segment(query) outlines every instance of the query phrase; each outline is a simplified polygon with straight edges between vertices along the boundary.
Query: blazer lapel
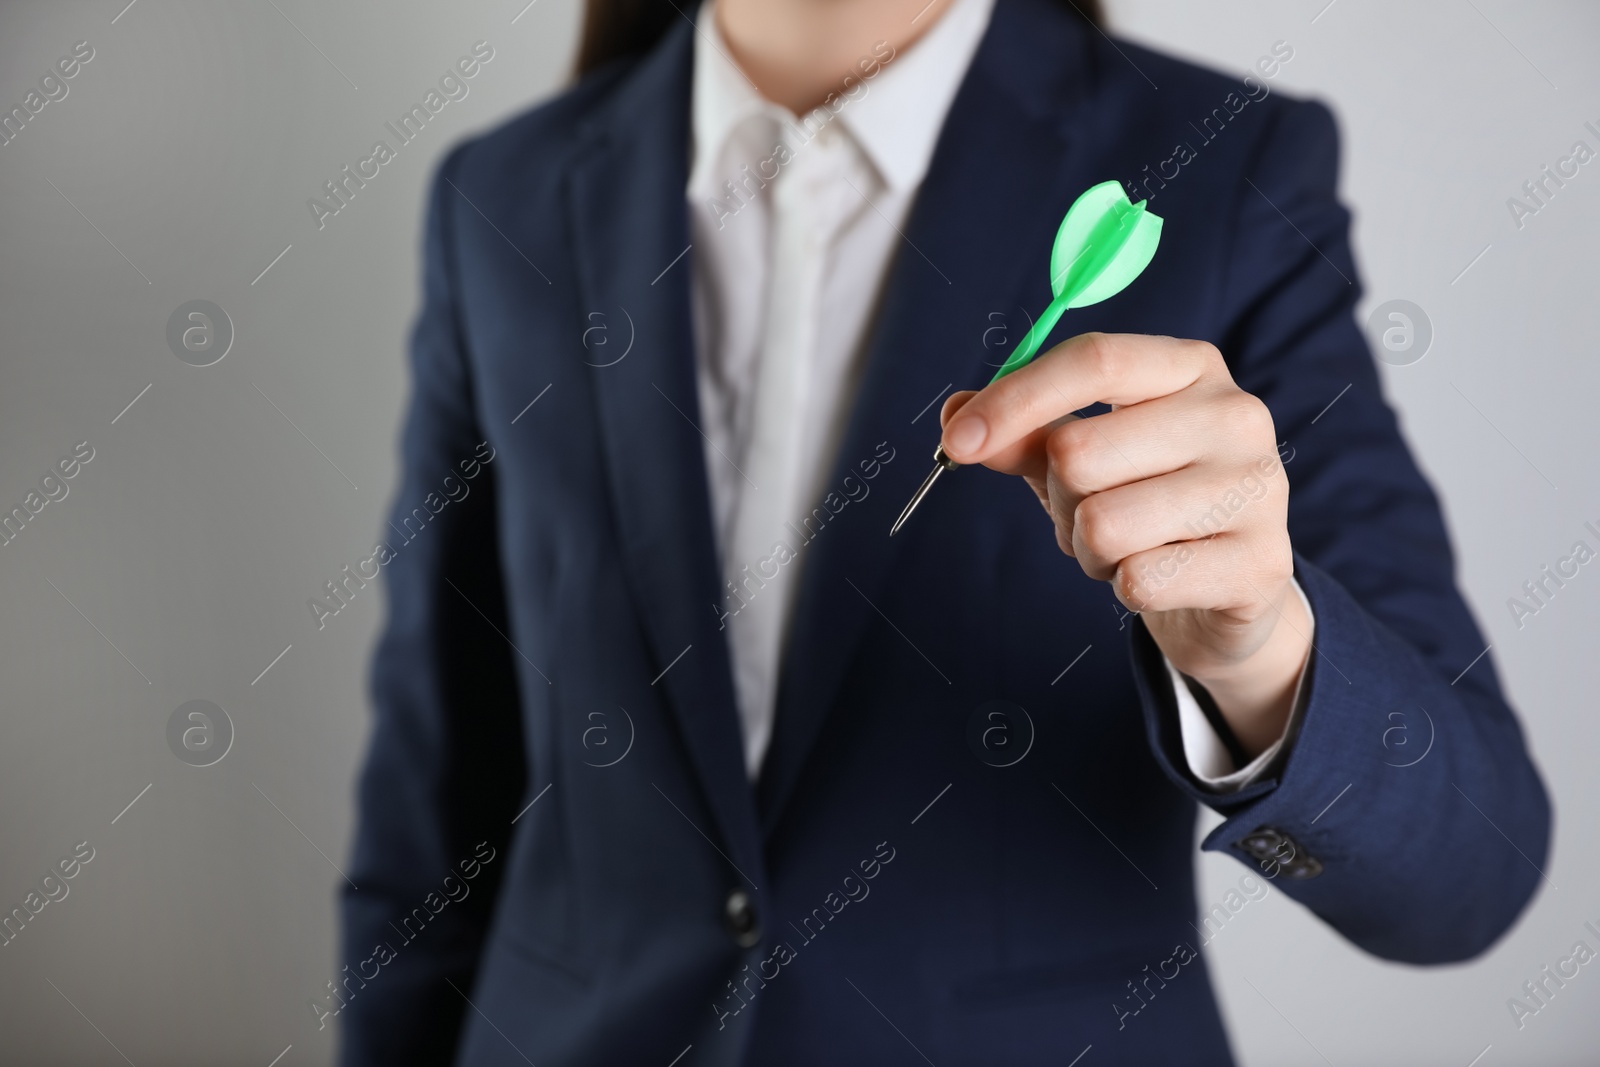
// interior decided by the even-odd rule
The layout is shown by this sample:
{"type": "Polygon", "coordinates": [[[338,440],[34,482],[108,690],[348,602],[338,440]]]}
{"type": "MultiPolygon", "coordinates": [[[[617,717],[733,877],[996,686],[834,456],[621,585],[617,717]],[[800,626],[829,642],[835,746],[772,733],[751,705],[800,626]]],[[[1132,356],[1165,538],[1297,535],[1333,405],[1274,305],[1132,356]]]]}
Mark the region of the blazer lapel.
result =
{"type": "Polygon", "coordinates": [[[849,427],[828,484],[834,489],[886,440],[895,451],[894,465],[867,499],[840,514],[808,548],[782,673],[773,741],[759,780],[758,797],[764,831],[775,828],[869,623],[879,618],[876,602],[891,574],[898,549],[938,520],[933,499],[893,541],[887,530],[914,487],[927,473],[938,437],[938,403],[923,410],[941,391],[982,388],[1002,356],[982,343],[990,312],[1017,308],[1041,309],[1049,300],[1048,259],[1054,232],[1076,192],[1107,176],[1076,174],[1068,157],[1068,125],[1083,77],[1081,28],[1040,8],[1041,0],[998,0],[988,31],[950,111],[891,273],[849,427]]]}
{"type": "Polygon", "coordinates": [[[740,870],[763,879],[753,796],[746,775],[727,648],[713,609],[720,590],[698,407],[690,305],[690,257],[685,198],[693,44],[692,27],[681,23],[632,74],[597,123],[593,143],[571,166],[566,187],[583,308],[630,316],[636,342],[623,361],[591,371],[623,564],[643,617],[658,675],[651,685],[664,690],[723,839],[740,870]]]}

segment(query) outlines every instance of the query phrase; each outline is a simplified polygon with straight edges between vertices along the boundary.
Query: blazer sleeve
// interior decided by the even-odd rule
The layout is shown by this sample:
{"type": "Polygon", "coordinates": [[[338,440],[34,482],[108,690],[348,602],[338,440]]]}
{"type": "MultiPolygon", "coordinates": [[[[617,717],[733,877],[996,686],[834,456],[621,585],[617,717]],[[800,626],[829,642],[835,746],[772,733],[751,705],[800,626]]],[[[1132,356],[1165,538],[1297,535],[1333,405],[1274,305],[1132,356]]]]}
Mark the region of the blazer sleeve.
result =
{"type": "Polygon", "coordinates": [[[1457,961],[1477,955],[1507,930],[1543,879],[1552,817],[1546,796],[1479,630],[1454,582],[1454,559],[1437,500],[1407,449],[1352,311],[1360,293],[1349,240],[1349,215],[1336,200],[1337,135],[1332,115],[1320,104],[1279,101],[1240,179],[1217,340],[1241,386],[1264,400],[1274,416],[1290,488],[1289,531],[1295,550],[1295,572],[1317,620],[1307,703],[1287,756],[1270,776],[1226,797],[1201,788],[1185,767],[1171,689],[1159,650],[1143,625],[1133,626],[1133,663],[1156,760],[1181,789],[1226,816],[1202,847],[1229,853],[1260,870],[1351,941],[1380,957],[1416,963],[1457,961]]]}
{"type": "Polygon", "coordinates": [[[358,814],[349,881],[342,894],[342,1062],[348,1065],[451,1062],[503,868],[509,829],[525,780],[517,687],[510,658],[496,529],[496,466],[478,421],[453,276],[451,227],[460,199],[449,183],[464,150],[458,148],[441,167],[430,195],[423,250],[423,303],[411,342],[412,395],[402,437],[402,476],[386,538],[393,557],[383,567],[388,595],[387,621],[374,655],[370,681],[375,720],[357,797],[358,814]]]}

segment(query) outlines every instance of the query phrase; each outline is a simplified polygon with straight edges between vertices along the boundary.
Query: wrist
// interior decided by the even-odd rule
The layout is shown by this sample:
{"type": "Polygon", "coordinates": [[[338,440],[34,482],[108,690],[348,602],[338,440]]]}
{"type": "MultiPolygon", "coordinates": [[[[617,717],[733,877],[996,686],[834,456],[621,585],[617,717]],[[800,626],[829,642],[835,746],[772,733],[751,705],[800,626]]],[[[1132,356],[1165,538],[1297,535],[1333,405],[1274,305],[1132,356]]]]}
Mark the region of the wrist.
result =
{"type": "Polygon", "coordinates": [[[1226,665],[1189,674],[1208,692],[1248,758],[1253,758],[1276,742],[1283,734],[1292,713],[1299,682],[1311,653],[1312,618],[1303,599],[1291,582],[1286,584],[1266,622],[1272,628],[1266,640],[1248,657],[1226,665]]]}

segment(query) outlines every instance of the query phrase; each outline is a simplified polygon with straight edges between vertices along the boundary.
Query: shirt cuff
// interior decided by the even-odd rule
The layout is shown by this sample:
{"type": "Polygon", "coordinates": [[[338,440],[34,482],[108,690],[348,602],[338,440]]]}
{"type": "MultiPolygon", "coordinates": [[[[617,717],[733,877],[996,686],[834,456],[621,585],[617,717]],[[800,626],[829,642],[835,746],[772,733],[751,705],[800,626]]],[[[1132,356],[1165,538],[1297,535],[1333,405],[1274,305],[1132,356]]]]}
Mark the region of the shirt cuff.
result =
{"type": "MultiPolygon", "coordinates": [[[[1290,714],[1283,732],[1275,742],[1243,767],[1238,767],[1230,746],[1219,733],[1191,687],[1200,685],[1180,673],[1163,654],[1163,659],[1175,693],[1183,752],[1190,772],[1200,786],[1217,793],[1233,793],[1258,780],[1286,754],[1286,747],[1297,732],[1310,689],[1306,684],[1311,658],[1309,654],[1297,681],[1290,714]]],[[[1315,620],[1310,604],[1298,582],[1291,577],[1291,584],[1304,605],[1311,624],[1308,643],[1315,640],[1315,620]]]]}

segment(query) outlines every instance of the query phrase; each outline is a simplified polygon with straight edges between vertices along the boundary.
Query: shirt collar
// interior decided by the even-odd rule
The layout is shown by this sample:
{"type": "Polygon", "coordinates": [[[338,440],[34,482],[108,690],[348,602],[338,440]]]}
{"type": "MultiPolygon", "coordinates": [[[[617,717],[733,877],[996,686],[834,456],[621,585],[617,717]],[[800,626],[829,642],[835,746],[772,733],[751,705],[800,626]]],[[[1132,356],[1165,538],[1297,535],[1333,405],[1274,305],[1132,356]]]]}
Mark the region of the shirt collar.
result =
{"type": "Polygon", "coordinates": [[[730,54],[714,19],[714,0],[705,0],[696,16],[691,103],[692,158],[688,189],[691,196],[698,198],[717,195],[715,169],[728,141],[737,127],[754,115],[769,114],[778,123],[789,117],[786,110],[761,98],[730,54]]]}
{"type": "MultiPolygon", "coordinates": [[[[995,0],[955,0],[950,8],[918,41],[879,65],[874,76],[862,79],[855,99],[844,97],[835,114],[866,153],[891,191],[913,192],[924,179],[947,114],[988,25],[995,0]]],[[[693,197],[714,196],[715,165],[733,131],[752,116],[765,113],[777,124],[797,122],[787,110],[762,98],[733,61],[714,19],[715,0],[705,0],[696,16],[692,104],[692,160],[688,191],[693,197]]]]}
{"type": "Polygon", "coordinates": [[[916,190],[925,176],[946,117],[989,22],[995,0],[955,0],[949,10],[913,45],[894,56],[876,76],[864,82],[864,95],[843,105],[838,116],[870,156],[889,188],[900,193],[916,190]]]}

